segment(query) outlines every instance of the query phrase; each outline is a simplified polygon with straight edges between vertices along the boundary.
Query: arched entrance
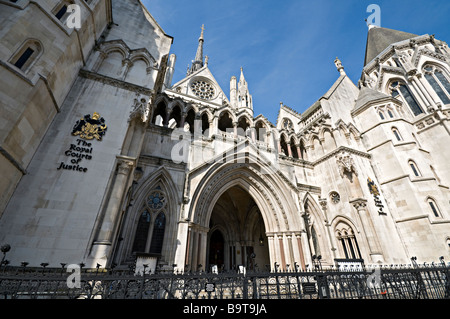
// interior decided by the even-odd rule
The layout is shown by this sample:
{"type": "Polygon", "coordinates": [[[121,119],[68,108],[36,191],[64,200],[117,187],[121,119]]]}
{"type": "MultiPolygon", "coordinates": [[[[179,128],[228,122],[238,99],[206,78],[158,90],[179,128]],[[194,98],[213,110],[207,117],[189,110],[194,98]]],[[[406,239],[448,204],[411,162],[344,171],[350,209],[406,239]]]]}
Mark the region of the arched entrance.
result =
{"type": "Polygon", "coordinates": [[[262,162],[251,152],[239,152],[223,159],[209,166],[203,166],[189,175],[192,183],[185,213],[185,222],[178,225],[179,238],[186,238],[185,242],[181,239],[175,264],[184,265],[184,269],[196,271],[201,270],[210,271],[212,262],[209,255],[211,239],[214,231],[219,229],[224,239],[224,270],[234,269],[241,264],[249,269],[262,270],[286,269],[287,265],[305,265],[303,250],[306,243],[302,238],[303,222],[296,206],[296,194],[291,184],[276,171],[262,162]]]}
{"type": "Polygon", "coordinates": [[[251,195],[242,187],[237,185],[231,187],[222,194],[215,203],[209,222],[208,243],[207,269],[210,269],[212,265],[217,265],[219,270],[229,270],[236,269],[240,265],[245,266],[247,270],[264,270],[268,268],[270,261],[268,246],[268,241],[265,232],[264,222],[258,207],[251,195]]]}
{"type": "Polygon", "coordinates": [[[224,267],[224,254],[225,242],[222,234],[219,230],[215,230],[212,234],[210,238],[209,247],[209,259],[208,261],[210,266],[213,265],[217,265],[219,269],[223,269],[224,267]]]}

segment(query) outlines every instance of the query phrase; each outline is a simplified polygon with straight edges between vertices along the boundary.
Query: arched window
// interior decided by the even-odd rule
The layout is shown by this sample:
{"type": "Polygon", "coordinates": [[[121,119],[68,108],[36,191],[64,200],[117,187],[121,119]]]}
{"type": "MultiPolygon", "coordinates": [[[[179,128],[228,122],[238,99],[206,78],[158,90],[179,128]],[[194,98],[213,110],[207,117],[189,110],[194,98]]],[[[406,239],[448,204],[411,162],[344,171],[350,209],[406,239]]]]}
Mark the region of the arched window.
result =
{"type": "Polygon", "coordinates": [[[167,125],[166,118],[166,106],[164,102],[160,102],[157,106],[154,112],[152,120],[152,123],[159,126],[165,126],[167,125]]]}
{"type": "Polygon", "coordinates": [[[385,118],[383,112],[379,111],[379,113],[378,113],[381,120],[384,120],[385,118]]]}
{"type": "Polygon", "coordinates": [[[402,139],[402,138],[397,128],[393,127],[392,130],[393,133],[396,138],[397,141],[401,141],[402,139]]]}
{"type": "Polygon", "coordinates": [[[411,160],[408,163],[412,171],[416,177],[422,176],[421,175],[421,174],[415,162],[411,160]]]}
{"type": "Polygon", "coordinates": [[[36,61],[42,52],[42,47],[41,43],[37,40],[33,39],[28,39],[20,48],[11,58],[9,62],[21,70],[27,72],[36,61]]]}
{"type": "Polygon", "coordinates": [[[434,66],[429,65],[423,68],[423,72],[424,70],[424,75],[430,85],[444,104],[450,104],[450,83],[447,77],[443,73],[442,71],[438,69],[434,66]]]}
{"type": "Polygon", "coordinates": [[[67,19],[71,12],[68,11],[69,6],[74,2],[72,1],[63,1],[56,5],[52,11],[52,12],[57,19],[64,23],[65,23],[67,19]]]}
{"type": "Polygon", "coordinates": [[[266,126],[262,120],[260,120],[255,124],[256,136],[256,140],[262,142],[266,142],[267,130],[266,126]]]}
{"type": "Polygon", "coordinates": [[[316,231],[313,225],[311,228],[311,238],[312,244],[314,251],[312,254],[317,256],[321,255],[321,253],[318,238],[316,231]]]}
{"type": "Polygon", "coordinates": [[[362,258],[358,244],[353,230],[350,226],[346,224],[341,222],[336,228],[336,236],[346,259],[358,259],[362,258]]]}
{"type": "Polygon", "coordinates": [[[289,152],[287,142],[285,137],[283,133],[281,136],[280,143],[280,149],[281,153],[285,155],[285,156],[289,156],[289,152]]]}
{"type": "Polygon", "coordinates": [[[160,254],[162,252],[162,248],[164,236],[166,220],[164,212],[160,212],[157,216],[154,223],[153,231],[150,249],[150,253],[160,254]]]}
{"type": "Polygon", "coordinates": [[[141,214],[138,223],[136,230],[135,235],[132,251],[135,252],[145,252],[149,229],[150,224],[151,220],[151,216],[150,212],[146,209],[144,209],[141,214]]]}
{"type": "Polygon", "coordinates": [[[229,133],[234,131],[233,120],[232,116],[231,115],[227,110],[220,115],[218,122],[218,127],[220,131],[225,132],[229,132],[229,133]]]}
{"type": "Polygon", "coordinates": [[[408,87],[403,83],[398,81],[395,81],[390,84],[389,88],[391,96],[395,98],[400,97],[404,100],[411,110],[415,116],[424,113],[424,112],[414,97],[411,93],[408,87]]]}
{"type": "Polygon", "coordinates": [[[147,197],[138,219],[132,248],[132,252],[143,252],[148,253],[161,254],[164,237],[166,221],[166,216],[164,210],[166,207],[166,197],[160,186],[157,186],[147,197]],[[151,236],[151,240],[149,241],[150,236],[151,236]],[[152,223],[154,227],[151,227],[152,223]]]}
{"type": "Polygon", "coordinates": [[[392,110],[388,109],[387,112],[390,118],[393,118],[394,116],[392,112],[392,110]]]}
{"type": "Polygon", "coordinates": [[[293,159],[294,158],[298,159],[299,157],[299,155],[297,151],[297,147],[295,141],[293,137],[291,137],[290,142],[290,146],[293,159]]]}
{"type": "Polygon", "coordinates": [[[439,207],[438,206],[434,199],[433,199],[429,197],[427,200],[427,202],[434,217],[442,217],[440,213],[439,207]]]}

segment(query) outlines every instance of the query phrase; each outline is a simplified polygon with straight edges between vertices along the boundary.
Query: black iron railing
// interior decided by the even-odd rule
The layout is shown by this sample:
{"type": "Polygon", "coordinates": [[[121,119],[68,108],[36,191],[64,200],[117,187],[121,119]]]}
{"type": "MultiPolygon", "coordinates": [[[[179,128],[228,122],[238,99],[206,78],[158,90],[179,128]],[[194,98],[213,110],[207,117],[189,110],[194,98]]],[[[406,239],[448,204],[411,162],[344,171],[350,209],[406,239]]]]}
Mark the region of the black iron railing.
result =
{"type": "Polygon", "coordinates": [[[320,298],[345,299],[437,299],[450,298],[450,267],[441,257],[440,262],[420,265],[414,262],[409,265],[396,265],[350,269],[344,269],[337,267],[311,271],[295,271],[255,272],[239,273],[235,272],[215,273],[177,273],[169,271],[152,274],[145,273],[136,274],[133,269],[128,270],[102,269],[99,264],[96,269],[84,269],[82,265],[71,270],[68,265],[62,264],[60,268],[50,268],[48,264],[43,264],[37,268],[29,268],[25,262],[21,267],[2,266],[0,270],[0,297],[7,299],[39,298],[128,299],[316,299],[320,298]]]}

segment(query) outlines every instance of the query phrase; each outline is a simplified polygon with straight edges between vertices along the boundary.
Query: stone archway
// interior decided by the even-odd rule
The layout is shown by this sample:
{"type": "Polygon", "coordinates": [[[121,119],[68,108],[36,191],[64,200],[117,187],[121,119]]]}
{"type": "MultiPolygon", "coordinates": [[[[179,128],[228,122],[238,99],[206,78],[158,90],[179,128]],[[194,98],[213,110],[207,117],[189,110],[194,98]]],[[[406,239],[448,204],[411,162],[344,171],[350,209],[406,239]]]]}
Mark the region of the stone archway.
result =
{"type": "MultiPolygon", "coordinates": [[[[261,261],[254,260],[260,269],[265,269],[268,261],[271,271],[276,266],[286,270],[287,265],[304,265],[303,245],[301,235],[303,224],[296,203],[298,199],[295,187],[277,171],[267,172],[259,159],[251,153],[236,153],[233,160],[216,163],[212,165],[202,167],[198,172],[199,176],[192,172],[189,177],[192,182],[190,186],[189,202],[182,216],[186,221],[179,224],[179,231],[180,245],[177,250],[176,264],[183,264],[185,269],[196,270],[208,270],[209,258],[207,257],[210,237],[215,225],[209,223],[221,214],[215,213],[215,207],[220,197],[234,187],[239,187],[245,190],[247,196],[255,202],[258,213],[253,215],[252,226],[259,225],[258,217],[263,227],[262,235],[267,237],[265,244],[269,257],[261,261]]],[[[245,239],[253,238],[254,246],[246,245],[254,248],[260,247],[255,243],[259,240],[260,226],[250,234],[241,235],[245,239]]],[[[239,255],[241,259],[239,263],[231,261],[231,265],[247,265],[246,257],[242,260],[241,249],[239,255]]],[[[230,237],[227,231],[221,228],[225,240],[239,236],[230,237]]],[[[230,253],[229,246],[224,252],[230,269],[230,259],[226,257],[230,253]]],[[[265,255],[254,251],[257,256],[265,255]]],[[[251,247],[249,253],[251,255],[251,247]]],[[[252,267],[252,263],[248,264],[252,267]]]]}
{"type": "Polygon", "coordinates": [[[224,270],[236,269],[239,265],[243,265],[249,270],[257,270],[266,269],[270,264],[268,241],[262,217],[258,207],[251,195],[241,186],[235,185],[223,192],[214,205],[209,222],[209,228],[207,246],[207,269],[210,269],[212,265],[217,265],[219,269],[224,270]]]}

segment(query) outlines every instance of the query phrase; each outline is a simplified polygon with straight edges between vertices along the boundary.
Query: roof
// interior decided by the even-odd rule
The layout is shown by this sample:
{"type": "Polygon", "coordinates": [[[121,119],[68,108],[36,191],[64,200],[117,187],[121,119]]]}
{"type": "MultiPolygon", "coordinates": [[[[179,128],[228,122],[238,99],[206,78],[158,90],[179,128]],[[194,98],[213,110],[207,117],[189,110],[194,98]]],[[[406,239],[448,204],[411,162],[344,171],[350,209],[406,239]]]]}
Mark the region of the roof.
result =
{"type": "Polygon", "coordinates": [[[370,102],[382,99],[389,98],[390,98],[390,96],[372,89],[362,86],[361,88],[357,99],[353,110],[357,110],[365,105],[370,102]]]}
{"type": "Polygon", "coordinates": [[[373,27],[368,30],[365,56],[364,67],[390,45],[394,43],[413,38],[418,37],[418,35],[401,31],[386,28],[378,27],[373,27]]]}

